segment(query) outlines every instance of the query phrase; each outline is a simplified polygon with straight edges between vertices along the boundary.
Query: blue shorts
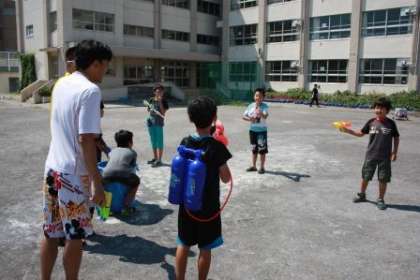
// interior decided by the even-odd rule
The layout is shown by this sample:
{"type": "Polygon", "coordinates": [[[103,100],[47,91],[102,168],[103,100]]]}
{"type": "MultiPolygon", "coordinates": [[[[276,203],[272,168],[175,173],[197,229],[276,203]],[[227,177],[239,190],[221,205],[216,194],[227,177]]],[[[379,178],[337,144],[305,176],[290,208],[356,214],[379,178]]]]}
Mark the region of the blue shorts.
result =
{"type": "MultiPolygon", "coordinates": [[[[204,250],[211,250],[219,247],[223,245],[224,241],[222,236],[220,236],[211,243],[209,244],[204,246],[198,245],[199,249],[204,250]]],[[[190,247],[181,240],[178,235],[176,240],[176,244],[179,246],[190,247]]]]}

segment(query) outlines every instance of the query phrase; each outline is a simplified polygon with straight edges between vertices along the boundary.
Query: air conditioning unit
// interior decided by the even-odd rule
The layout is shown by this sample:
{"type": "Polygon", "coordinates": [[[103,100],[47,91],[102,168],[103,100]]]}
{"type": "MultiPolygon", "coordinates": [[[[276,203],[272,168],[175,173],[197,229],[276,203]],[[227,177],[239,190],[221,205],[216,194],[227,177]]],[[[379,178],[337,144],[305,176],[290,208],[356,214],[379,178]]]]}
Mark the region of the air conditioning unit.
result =
{"type": "Polygon", "coordinates": [[[222,28],[223,26],[223,20],[220,20],[216,22],[216,28],[222,28]]]}
{"type": "Polygon", "coordinates": [[[413,15],[413,16],[417,15],[418,12],[416,7],[408,7],[404,8],[401,8],[400,12],[400,16],[408,16],[413,15]]]}
{"type": "Polygon", "coordinates": [[[292,61],[290,66],[291,68],[295,68],[295,69],[300,67],[300,65],[299,61],[292,61]]]}
{"type": "Polygon", "coordinates": [[[302,24],[301,20],[293,20],[292,22],[292,26],[293,28],[297,28],[301,26],[302,24]]]}

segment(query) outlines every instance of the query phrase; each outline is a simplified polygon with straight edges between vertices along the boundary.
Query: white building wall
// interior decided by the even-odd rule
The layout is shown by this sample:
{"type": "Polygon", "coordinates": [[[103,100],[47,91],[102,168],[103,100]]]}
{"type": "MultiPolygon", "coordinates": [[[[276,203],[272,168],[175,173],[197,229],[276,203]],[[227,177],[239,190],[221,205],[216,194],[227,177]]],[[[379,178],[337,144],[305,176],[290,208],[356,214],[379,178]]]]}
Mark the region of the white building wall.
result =
{"type": "Polygon", "coordinates": [[[289,90],[290,89],[298,88],[298,82],[273,82],[267,81],[266,84],[267,87],[270,88],[275,91],[281,92],[285,92],[289,90]]]}
{"type": "Polygon", "coordinates": [[[162,29],[174,30],[177,31],[190,32],[190,11],[185,9],[175,8],[171,6],[162,5],[161,17],[162,23],[162,29]]]}
{"type": "Polygon", "coordinates": [[[314,83],[310,82],[308,86],[309,89],[312,89],[316,83],[319,87],[320,86],[319,92],[322,93],[333,93],[337,91],[344,91],[348,90],[348,84],[346,83],[320,83],[318,82],[314,83]]]}
{"type": "Polygon", "coordinates": [[[43,11],[43,7],[42,0],[35,0],[31,1],[24,1],[23,10],[24,17],[23,20],[23,25],[22,29],[24,36],[24,41],[25,51],[28,53],[33,53],[39,51],[39,49],[45,48],[44,37],[47,31],[43,23],[42,19],[43,11]],[[25,32],[28,25],[33,25],[33,37],[27,37],[25,32]]]}
{"type": "Polygon", "coordinates": [[[407,58],[411,57],[412,41],[412,34],[405,35],[382,36],[374,37],[363,37],[361,41],[361,58],[407,58]]]}
{"type": "MultiPolygon", "coordinates": [[[[309,2],[311,3],[310,10],[310,16],[313,17],[332,15],[348,13],[351,13],[352,9],[352,0],[313,0],[309,2]]],[[[373,0],[378,2],[382,2],[384,0],[373,0]]]]}
{"type": "Polygon", "coordinates": [[[385,9],[402,7],[415,6],[416,4],[416,0],[364,0],[363,10],[365,11],[374,10],[378,10],[385,9]]]}
{"type": "Polygon", "coordinates": [[[229,50],[229,61],[256,61],[258,52],[257,47],[257,45],[246,45],[244,46],[238,46],[230,47],[229,50]]]}
{"type": "Polygon", "coordinates": [[[253,7],[249,8],[236,10],[230,12],[229,21],[230,26],[234,26],[250,24],[254,24],[258,23],[258,7],[253,7]]]}
{"type": "Polygon", "coordinates": [[[348,59],[350,50],[350,38],[343,38],[345,39],[323,40],[319,40],[311,41],[310,44],[308,59],[312,60],[315,59],[348,59]]]}
{"type": "Polygon", "coordinates": [[[381,93],[390,94],[404,91],[408,91],[408,85],[391,85],[371,84],[360,84],[359,87],[359,91],[364,94],[375,93],[381,93]]]}
{"type": "Polygon", "coordinates": [[[175,50],[187,52],[190,48],[190,44],[189,42],[185,42],[172,40],[168,40],[162,39],[162,44],[161,48],[164,49],[175,50]]]}
{"type": "Polygon", "coordinates": [[[281,3],[276,3],[268,5],[268,9],[267,14],[268,22],[284,20],[291,19],[296,19],[301,18],[301,9],[302,1],[300,0],[295,0],[297,1],[293,1],[281,3]]]}
{"type": "Polygon", "coordinates": [[[267,54],[266,59],[267,61],[278,60],[299,60],[299,41],[293,41],[293,42],[271,43],[267,44],[267,54]]]}

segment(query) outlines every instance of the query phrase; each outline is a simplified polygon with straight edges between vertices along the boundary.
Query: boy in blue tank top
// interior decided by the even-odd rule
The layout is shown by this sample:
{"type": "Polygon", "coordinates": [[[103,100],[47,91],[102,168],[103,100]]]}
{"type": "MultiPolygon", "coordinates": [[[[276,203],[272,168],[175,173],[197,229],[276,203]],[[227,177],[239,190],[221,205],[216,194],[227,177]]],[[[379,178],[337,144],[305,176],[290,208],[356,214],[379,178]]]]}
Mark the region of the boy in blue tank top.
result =
{"type": "MultiPolygon", "coordinates": [[[[211,135],[211,129],[217,117],[217,108],[215,102],[208,97],[198,97],[191,102],[188,107],[188,113],[190,121],[196,126],[196,132],[194,135],[187,137],[182,140],[181,145],[185,145],[187,148],[200,149],[204,152],[202,160],[206,166],[206,175],[202,203],[202,209],[191,214],[200,219],[207,219],[214,216],[220,209],[220,179],[225,183],[231,181],[231,174],[227,162],[232,156],[225,146],[216,140],[211,135]]],[[[179,206],[178,219],[178,231],[176,259],[176,279],[180,280],[185,279],[185,275],[187,264],[188,253],[191,246],[198,245],[200,251],[198,261],[198,269],[199,279],[206,279],[210,268],[211,260],[211,250],[222,245],[223,241],[221,227],[221,219],[220,215],[208,222],[201,222],[191,217],[182,204],[179,206]]]]}

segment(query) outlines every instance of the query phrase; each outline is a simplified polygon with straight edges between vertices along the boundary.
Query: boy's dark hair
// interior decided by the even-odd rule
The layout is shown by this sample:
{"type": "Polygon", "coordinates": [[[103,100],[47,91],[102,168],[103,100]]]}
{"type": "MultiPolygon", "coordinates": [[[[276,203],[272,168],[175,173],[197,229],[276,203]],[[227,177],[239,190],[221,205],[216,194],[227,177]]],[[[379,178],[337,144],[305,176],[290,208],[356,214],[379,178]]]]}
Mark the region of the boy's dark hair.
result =
{"type": "Polygon", "coordinates": [[[122,147],[125,148],[129,147],[129,144],[133,142],[133,134],[131,131],[125,130],[121,130],[117,132],[116,132],[114,137],[118,147],[122,147]]]}
{"type": "Polygon", "coordinates": [[[68,61],[74,61],[75,59],[76,47],[71,47],[67,49],[65,53],[65,60],[68,61]]]}
{"type": "Polygon", "coordinates": [[[254,95],[256,92],[260,92],[263,96],[264,98],[266,93],[264,88],[256,88],[254,91],[254,95]]]}
{"type": "Polygon", "coordinates": [[[380,98],[379,98],[374,102],[372,107],[374,108],[379,107],[385,108],[388,112],[391,110],[392,106],[391,102],[388,98],[382,97],[380,98]]]}
{"type": "Polygon", "coordinates": [[[75,55],[76,57],[75,62],[76,60],[76,68],[79,70],[86,70],[90,65],[96,61],[102,62],[103,61],[110,61],[113,55],[111,49],[106,45],[100,42],[93,40],[84,40],[79,43],[76,47],[75,55]]]}
{"type": "Polygon", "coordinates": [[[216,104],[213,99],[206,96],[200,96],[191,101],[188,106],[188,113],[190,121],[194,123],[197,128],[205,128],[210,127],[217,113],[217,108],[216,104]]]}
{"type": "Polygon", "coordinates": [[[155,85],[153,88],[153,92],[154,92],[159,89],[163,91],[164,91],[164,89],[163,85],[159,84],[155,85]]]}

